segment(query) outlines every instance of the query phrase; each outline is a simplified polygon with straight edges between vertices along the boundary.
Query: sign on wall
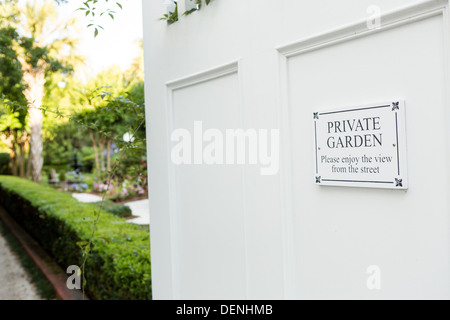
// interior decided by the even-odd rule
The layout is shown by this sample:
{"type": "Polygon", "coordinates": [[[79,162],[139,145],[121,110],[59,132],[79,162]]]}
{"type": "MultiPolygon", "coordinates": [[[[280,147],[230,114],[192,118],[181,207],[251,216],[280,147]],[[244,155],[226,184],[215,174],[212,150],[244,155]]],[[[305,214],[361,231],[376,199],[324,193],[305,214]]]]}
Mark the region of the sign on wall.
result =
{"type": "Polygon", "coordinates": [[[313,112],[314,127],[315,167],[314,181],[318,185],[382,188],[397,189],[407,189],[406,141],[405,118],[405,102],[400,100],[393,100],[393,102],[319,112],[313,112]]]}

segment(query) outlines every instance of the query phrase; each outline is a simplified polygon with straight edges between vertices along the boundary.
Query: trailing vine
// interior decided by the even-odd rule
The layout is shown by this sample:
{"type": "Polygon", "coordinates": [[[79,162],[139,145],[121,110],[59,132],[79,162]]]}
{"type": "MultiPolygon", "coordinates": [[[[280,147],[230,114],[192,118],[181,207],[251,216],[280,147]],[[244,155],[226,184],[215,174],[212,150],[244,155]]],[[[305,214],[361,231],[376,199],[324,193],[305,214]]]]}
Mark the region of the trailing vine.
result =
{"type": "MultiPolygon", "coordinates": [[[[174,1],[175,7],[174,11],[167,14],[164,14],[162,18],[159,19],[162,20],[166,21],[169,25],[174,23],[178,21],[179,17],[178,6],[178,1],[174,1]]],[[[196,11],[199,11],[202,7],[203,1],[201,0],[195,0],[195,6],[192,8],[186,11],[182,14],[186,16],[191,14],[196,11]]],[[[205,0],[205,4],[208,5],[210,4],[211,0],[205,0]]]]}
{"type": "Polygon", "coordinates": [[[167,13],[169,14],[164,14],[164,16],[159,20],[166,20],[169,25],[174,23],[178,21],[178,4],[179,3],[175,2],[175,10],[172,12],[167,13]]]}

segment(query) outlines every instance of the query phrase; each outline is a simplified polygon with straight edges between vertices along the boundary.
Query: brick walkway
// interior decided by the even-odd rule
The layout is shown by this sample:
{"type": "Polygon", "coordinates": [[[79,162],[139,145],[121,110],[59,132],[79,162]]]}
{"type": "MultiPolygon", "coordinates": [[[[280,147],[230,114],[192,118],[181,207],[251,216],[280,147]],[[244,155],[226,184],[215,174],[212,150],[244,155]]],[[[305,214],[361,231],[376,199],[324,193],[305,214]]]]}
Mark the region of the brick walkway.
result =
{"type": "Polygon", "coordinates": [[[30,281],[28,275],[21,265],[16,255],[11,250],[3,236],[0,233],[0,300],[40,300],[41,298],[38,294],[34,286],[30,281]]]}

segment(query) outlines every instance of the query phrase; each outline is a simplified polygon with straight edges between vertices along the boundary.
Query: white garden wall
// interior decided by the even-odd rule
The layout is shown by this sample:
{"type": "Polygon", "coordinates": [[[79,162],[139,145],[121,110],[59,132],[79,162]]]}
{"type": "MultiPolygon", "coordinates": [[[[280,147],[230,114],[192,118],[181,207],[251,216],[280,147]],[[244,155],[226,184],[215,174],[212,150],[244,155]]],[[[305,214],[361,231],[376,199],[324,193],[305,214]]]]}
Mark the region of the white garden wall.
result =
{"type": "Polygon", "coordinates": [[[159,20],[166,11],[163,1],[143,2],[149,169],[153,294],[156,299],[182,299],[389,298],[450,298],[450,229],[449,88],[449,38],[448,1],[381,0],[377,1],[218,0],[171,25],[159,20]],[[408,190],[397,190],[322,186],[314,184],[313,112],[395,99],[405,100],[408,176],[408,190]],[[194,121],[202,121],[204,129],[280,129],[280,172],[275,175],[262,175],[258,165],[175,165],[171,160],[171,134],[175,129],[184,128],[194,133],[194,121]],[[367,286],[370,265],[381,271],[379,289],[367,286]],[[381,8],[380,25],[374,25],[370,18],[373,8],[381,8]]]}

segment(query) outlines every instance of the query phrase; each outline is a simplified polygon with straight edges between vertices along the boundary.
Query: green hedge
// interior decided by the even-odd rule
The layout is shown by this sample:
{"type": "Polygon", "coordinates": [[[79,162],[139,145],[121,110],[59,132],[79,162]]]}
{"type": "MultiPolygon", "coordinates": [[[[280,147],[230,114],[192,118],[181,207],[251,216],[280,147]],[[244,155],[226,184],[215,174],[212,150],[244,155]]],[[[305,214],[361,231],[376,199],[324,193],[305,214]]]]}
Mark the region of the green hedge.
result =
{"type": "MultiPolygon", "coordinates": [[[[81,266],[82,255],[79,244],[88,240],[92,232],[92,225],[97,207],[92,204],[80,203],[69,194],[57,191],[49,187],[45,187],[23,179],[7,176],[0,176],[0,204],[47,250],[64,269],[71,265],[81,266]]],[[[102,212],[96,231],[85,274],[87,281],[86,292],[91,299],[151,299],[151,275],[149,233],[110,213],[102,212]]]]}
{"type": "Polygon", "coordinates": [[[130,207],[120,204],[114,203],[113,201],[107,200],[102,201],[94,203],[97,207],[102,207],[103,210],[107,212],[111,213],[119,217],[125,218],[128,217],[132,216],[132,211],[130,207]]]}

